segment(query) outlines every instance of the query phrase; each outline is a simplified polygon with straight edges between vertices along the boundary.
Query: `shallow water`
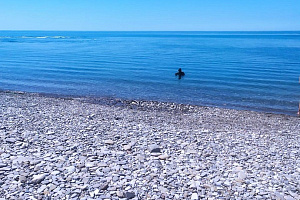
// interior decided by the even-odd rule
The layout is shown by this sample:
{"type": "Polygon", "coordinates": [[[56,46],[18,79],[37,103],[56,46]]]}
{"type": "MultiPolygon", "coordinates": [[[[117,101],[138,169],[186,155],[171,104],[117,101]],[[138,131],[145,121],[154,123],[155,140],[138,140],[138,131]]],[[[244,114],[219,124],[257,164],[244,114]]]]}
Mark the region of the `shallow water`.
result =
{"type": "Polygon", "coordinates": [[[300,70],[300,32],[64,32],[0,31],[0,89],[66,95],[77,95],[99,97],[112,97],[185,103],[200,105],[252,110],[294,115],[297,111],[300,98],[300,86],[299,82],[300,70]],[[187,75],[180,80],[174,75],[180,66],[187,75]]]}

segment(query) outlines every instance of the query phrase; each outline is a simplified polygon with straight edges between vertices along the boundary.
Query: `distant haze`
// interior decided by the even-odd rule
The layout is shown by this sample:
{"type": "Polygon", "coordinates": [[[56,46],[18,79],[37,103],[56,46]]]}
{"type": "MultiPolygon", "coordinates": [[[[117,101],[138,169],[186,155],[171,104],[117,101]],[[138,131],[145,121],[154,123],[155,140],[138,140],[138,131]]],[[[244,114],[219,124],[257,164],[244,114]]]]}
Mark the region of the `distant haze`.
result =
{"type": "Polygon", "coordinates": [[[88,0],[84,1],[80,0],[54,0],[50,1],[32,0],[0,0],[0,30],[67,30],[90,31],[251,31],[258,30],[263,31],[300,30],[300,0],[189,0],[187,1],[179,0],[88,0]]]}

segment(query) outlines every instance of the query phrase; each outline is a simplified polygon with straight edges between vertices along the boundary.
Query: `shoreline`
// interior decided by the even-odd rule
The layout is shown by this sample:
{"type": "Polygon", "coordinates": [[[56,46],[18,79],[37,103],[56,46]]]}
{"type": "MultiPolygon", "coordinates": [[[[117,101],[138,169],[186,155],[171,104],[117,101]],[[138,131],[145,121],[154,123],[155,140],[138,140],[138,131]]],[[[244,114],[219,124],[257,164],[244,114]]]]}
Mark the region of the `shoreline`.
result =
{"type": "Polygon", "coordinates": [[[0,95],[1,93],[8,94],[15,94],[30,95],[50,98],[54,98],[70,100],[78,100],[83,102],[88,103],[103,105],[110,106],[125,107],[129,107],[133,109],[148,110],[146,109],[168,110],[170,111],[175,109],[177,111],[190,110],[190,109],[194,110],[205,109],[215,109],[228,110],[246,112],[252,112],[260,114],[286,116],[299,118],[299,116],[296,109],[294,114],[290,114],[279,112],[262,111],[258,110],[243,109],[239,109],[223,106],[225,107],[219,106],[211,106],[191,104],[179,103],[174,102],[158,101],[151,100],[135,99],[129,99],[113,97],[104,97],[106,96],[100,97],[91,96],[69,95],[53,94],[29,92],[18,91],[4,90],[0,90],[0,95]]]}
{"type": "Polygon", "coordinates": [[[0,198],[73,199],[199,199],[203,198],[220,199],[300,199],[300,157],[299,153],[300,145],[300,118],[294,116],[228,109],[149,101],[131,101],[114,99],[98,102],[90,98],[51,97],[34,93],[10,92],[0,91],[0,143],[0,198]]]}

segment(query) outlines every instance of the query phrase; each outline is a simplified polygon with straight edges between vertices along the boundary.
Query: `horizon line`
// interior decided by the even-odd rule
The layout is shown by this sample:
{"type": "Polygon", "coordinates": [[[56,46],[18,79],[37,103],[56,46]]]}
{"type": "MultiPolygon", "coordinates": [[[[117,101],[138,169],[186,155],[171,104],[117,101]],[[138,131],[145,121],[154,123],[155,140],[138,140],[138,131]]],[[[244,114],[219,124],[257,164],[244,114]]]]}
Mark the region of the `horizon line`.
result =
{"type": "Polygon", "coordinates": [[[300,30],[37,30],[39,29],[31,30],[1,30],[0,28],[0,31],[43,31],[52,32],[50,31],[57,32],[97,32],[299,32],[300,30]]]}

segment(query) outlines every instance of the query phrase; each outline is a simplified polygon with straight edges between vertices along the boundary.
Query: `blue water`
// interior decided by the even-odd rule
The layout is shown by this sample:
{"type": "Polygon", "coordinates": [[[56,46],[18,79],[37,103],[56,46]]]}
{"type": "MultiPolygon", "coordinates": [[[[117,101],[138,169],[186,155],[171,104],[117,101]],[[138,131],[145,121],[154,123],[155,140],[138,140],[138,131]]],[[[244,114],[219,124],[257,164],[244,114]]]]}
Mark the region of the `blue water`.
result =
{"type": "Polygon", "coordinates": [[[241,109],[296,115],[300,98],[300,86],[299,82],[300,70],[300,32],[50,32],[28,31],[0,31],[0,90],[11,90],[46,93],[64,95],[77,95],[99,97],[114,97],[128,99],[152,100],[241,109]],[[180,66],[187,75],[179,81],[174,75],[180,66]]]}

